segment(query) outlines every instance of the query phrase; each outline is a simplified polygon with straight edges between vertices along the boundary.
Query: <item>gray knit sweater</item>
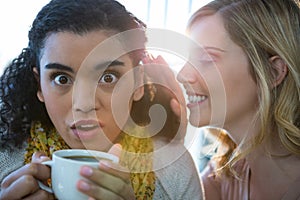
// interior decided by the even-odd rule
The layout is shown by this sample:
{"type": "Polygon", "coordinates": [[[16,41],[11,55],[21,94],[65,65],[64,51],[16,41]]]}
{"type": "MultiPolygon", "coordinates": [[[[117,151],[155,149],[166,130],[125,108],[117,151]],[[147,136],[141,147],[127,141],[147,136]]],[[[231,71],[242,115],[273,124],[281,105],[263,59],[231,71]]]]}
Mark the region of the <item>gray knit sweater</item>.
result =
{"type": "MultiPolygon", "coordinates": [[[[154,166],[157,167],[155,173],[157,177],[156,186],[154,197],[155,200],[159,199],[168,200],[194,200],[203,199],[202,194],[203,188],[196,168],[191,156],[187,150],[181,145],[172,145],[155,156],[154,166]]],[[[13,171],[23,166],[23,163],[26,143],[22,149],[17,149],[12,152],[6,149],[1,149],[0,154],[0,181],[2,182],[3,178],[13,171]]],[[[161,142],[159,146],[161,146],[161,142]]]]}

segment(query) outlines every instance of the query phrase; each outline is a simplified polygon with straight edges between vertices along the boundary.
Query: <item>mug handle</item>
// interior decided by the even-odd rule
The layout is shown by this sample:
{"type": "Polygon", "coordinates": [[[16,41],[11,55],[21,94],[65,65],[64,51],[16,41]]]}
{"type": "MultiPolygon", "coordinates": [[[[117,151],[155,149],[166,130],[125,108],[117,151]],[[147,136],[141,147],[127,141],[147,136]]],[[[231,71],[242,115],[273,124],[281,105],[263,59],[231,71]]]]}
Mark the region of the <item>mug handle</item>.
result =
{"type": "MultiPolygon", "coordinates": [[[[54,193],[52,189],[52,188],[49,187],[44,184],[40,181],[38,181],[38,184],[40,188],[50,193],[54,193]]],[[[45,161],[40,164],[42,164],[46,165],[50,167],[52,167],[53,161],[51,160],[47,161],[45,161]]]]}

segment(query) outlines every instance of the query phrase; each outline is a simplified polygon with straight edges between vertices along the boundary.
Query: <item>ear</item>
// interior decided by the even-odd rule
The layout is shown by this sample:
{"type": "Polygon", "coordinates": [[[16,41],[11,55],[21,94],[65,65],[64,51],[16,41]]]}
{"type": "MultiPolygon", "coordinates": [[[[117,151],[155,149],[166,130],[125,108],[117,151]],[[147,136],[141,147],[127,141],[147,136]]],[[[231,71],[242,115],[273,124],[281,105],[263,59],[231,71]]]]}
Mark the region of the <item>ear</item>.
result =
{"type": "Polygon", "coordinates": [[[37,81],[39,86],[38,87],[37,95],[38,99],[42,102],[44,102],[44,98],[41,90],[40,79],[39,73],[37,67],[34,67],[33,70],[34,75],[37,81]]]}
{"type": "Polygon", "coordinates": [[[135,74],[135,78],[136,82],[135,83],[137,87],[137,88],[134,93],[133,96],[133,100],[136,101],[140,100],[143,97],[144,93],[144,69],[142,65],[140,65],[136,67],[138,68],[136,69],[134,69],[135,74]]]}
{"type": "Polygon", "coordinates": [[[274,87],[278,87],[276,86],[280,85],[287,75],[288,71],[287,65],[286,64],[282,58],[278,56],[273,56],[269,59],[269,63],[270,61],[272,67],[273,81],[272,86],[274,87]]]}

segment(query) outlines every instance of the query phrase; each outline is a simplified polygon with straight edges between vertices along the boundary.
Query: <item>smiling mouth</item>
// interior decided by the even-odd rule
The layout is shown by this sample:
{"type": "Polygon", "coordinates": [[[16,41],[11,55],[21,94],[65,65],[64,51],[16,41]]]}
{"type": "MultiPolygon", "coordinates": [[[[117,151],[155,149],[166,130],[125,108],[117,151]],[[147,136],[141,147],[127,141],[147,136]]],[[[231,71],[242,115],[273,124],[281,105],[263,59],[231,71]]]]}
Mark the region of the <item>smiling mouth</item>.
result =
{"type": "Polygon", "coordinates": [[[201,95],[189,95],[188,98],[189,103],[193,104],[198,103],[200,103],[206,100],[207,98],[207,96],[201,95]]]}

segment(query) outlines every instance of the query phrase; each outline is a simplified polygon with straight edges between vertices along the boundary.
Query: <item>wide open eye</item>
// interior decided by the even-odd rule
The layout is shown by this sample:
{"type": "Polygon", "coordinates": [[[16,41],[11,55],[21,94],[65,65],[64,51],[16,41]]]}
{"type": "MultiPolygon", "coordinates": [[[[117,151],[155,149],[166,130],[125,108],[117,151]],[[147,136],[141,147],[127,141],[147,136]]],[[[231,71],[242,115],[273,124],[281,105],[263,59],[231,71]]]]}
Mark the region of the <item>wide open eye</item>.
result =
{"type": "Polygon", "coordinates": [[[55,83],[55,84],[60,85],[67,85],[72,84],[72,80],[66,75],[62,74],[58,74],[54,76],[53,79],[55,83]]]}
{"type": "Polygon", "coordinates": [[[111,72],[105,72],[102,76],[99,81],[100,84],[113,84],[118,81],[118,76],[111,72]]]}

